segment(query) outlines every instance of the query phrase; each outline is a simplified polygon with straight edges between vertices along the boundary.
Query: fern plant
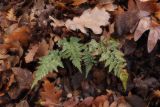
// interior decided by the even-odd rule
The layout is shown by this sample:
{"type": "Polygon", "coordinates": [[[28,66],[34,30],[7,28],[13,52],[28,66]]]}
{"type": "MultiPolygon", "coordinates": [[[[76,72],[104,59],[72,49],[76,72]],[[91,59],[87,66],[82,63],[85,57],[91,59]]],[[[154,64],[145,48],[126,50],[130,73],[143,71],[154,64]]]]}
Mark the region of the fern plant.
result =
{"type": "Polygon", "coordinates": [[[103,39],[99,42],[99,43],[94,40],[90,40],[92,41],[88,43],[88,51],[93,55],[101,57],[99,58],[99,62],[104,62],[104,66],[109,68],[108,72],[113,72],[113,74],[119,78],[122,82],[124,88],[126,91],[126,87],[128,78],[128,74],[124,68],[125,68],[126,64],[126,60],[124,59],[124,55],[119,49],[119,44],[120,46],[119,42],[112,39],[107,40],[103,39]]]}
{"type": "Polygon", "coordinates": [[[58,42],[58,46],[61,47],[61,50],[54,50],[50,52],[48,56],[45,56],[41,58],[39,63],[40,65],[37,69],[35,76],[35,79],[32,86],[33,86],[40,80],[50,72],[54,70],[56,72],[58,67],[63,67],[63,65],[61,59],[66,59],[70,60],[77,69],[82,73],[82,62],[83,64],[85,69],[84,70],[87,78],[88,72],[91,70],[95,63],[102,62],[104,62],[105,67],[107,67],[109,68],[109,72],[113,72],[114,75],[118,77],[119,77],[122,82],[124,89],[126,89],[127,80],[128,78],[128,74],[124,68],[125,68],[126,64],[123,53],[120,51],[119,50],[119,42],[112,39],[108,40],[106,42],[103,40],[99,42],[97,42],[94,40],[92,40],[88,43],[84,44],[80,43],[80,39],[79,39],[75,37],[71,37],[68,39],[64,38],[58,42]],[[96,61],[96,57],[100,59],[96,61]]]}
{"type": "Polygon", "coordinates": [[[37,84],[37,82],[47,75],[48,73],[53,71],[53,70],[57,72],[58,72],[57,68],[60,67],[64,68],[63,67],[63,66],[60,55],[59,56],[59,51],[57,50],[53,51],[51,51],[48,55],[41,58],[39,62],[39,65],[36,71],[35,76],[35,80],[33,81],[32,88],[37,84]]]}

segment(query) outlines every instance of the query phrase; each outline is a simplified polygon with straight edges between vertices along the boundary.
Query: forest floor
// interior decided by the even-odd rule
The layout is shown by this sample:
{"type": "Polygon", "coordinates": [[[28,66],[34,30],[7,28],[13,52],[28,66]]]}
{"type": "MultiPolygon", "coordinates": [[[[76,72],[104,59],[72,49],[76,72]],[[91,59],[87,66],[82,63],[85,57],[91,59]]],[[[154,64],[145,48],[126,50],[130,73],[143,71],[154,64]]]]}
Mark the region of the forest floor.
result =
{"type": "Polygon", "coordinates": [[[158,40],[160,39],[160,3],[155,0],[73,0],[0,0],[0,107],[160,107],[160,44],[158,40]]]}

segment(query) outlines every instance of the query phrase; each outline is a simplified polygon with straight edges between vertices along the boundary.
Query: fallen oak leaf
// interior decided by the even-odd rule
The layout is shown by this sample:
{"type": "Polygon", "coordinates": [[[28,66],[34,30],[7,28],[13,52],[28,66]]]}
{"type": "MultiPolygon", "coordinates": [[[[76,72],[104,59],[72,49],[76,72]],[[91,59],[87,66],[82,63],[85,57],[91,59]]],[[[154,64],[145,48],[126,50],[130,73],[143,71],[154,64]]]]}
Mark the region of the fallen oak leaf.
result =
{"type": "Polygon", "coordinates": [[[107,13],[104,8],[98,9],[100,8],[95,7],[95,8],[91,10],[92,9],[89,9],[83,12],[81,16],[79,17],[74,17],[73,20],[68,19],[66,22],[59,21],[50,16],[50,19],[54,21],[56,23],[51,23],[51,25],[53,25],[55,27],[60,27],[65,25],[69,30],[74,30],[74,31],[78,29],[83,33],[87,34],[85,33],[87,33],[86,28],[88,28],[92,30],[93,32],[93,33],[97,34],[101,34],[102,33],[102,29],[101,26],[105,26],[109,24],[110,13],[109,15],[108,11],[107,13]],[[56,24],[57,22],[57,26],[56,24]]]}
{"type": "Polygon", "coordinates": [[[62,93],[62,90],[56,89],[56,86],[55,88],[54,84],[51,83],[47,80],[45,80],[43,85],[43,89],[45,89],[41,92],[40,93],[41,98],[42,102],[41,104],[49,107],[57,107],[55,106],[59,105],[59,101],[62,93]]]}
{"type": "Polygon", "coordinates": [[[102,33],[102,29],[99,27],[104,26],[105,26],[109,24],[108,19],[109,21],[110,15],[108,12],[106,12],[104,8],[100,9],[99,10],[96,6],[95,8],[91,10],[92,9],[89,9],[83,12],[83,14],[79,17],[74,17],[73,20],[67,20],[65,24],[65,25],[68,29],[75,30],[79,29],[81,32],[86,34],[87,32],[85,28],[90,28],[95,34],[99,34],[102,33]]]}

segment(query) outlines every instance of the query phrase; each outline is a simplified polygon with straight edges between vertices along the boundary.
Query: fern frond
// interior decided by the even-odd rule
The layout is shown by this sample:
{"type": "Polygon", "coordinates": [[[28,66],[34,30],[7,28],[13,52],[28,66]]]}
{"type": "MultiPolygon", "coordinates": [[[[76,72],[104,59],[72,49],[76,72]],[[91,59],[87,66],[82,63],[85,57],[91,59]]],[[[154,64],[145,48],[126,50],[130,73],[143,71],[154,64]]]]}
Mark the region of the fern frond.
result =
{"type": "Polygon", "coordinates": [[[58,71],[57,69],[58,67],[62,67],[63,69],[63,63],[62,65],[61,57],[59,55],[59,51],[57,50],[55,51],[51,51],[48,55],[41,58],[39,62],[39,65],[36,71],[35,75],[35,79],[32,85],[32,89],[37,83],[37,82],[47,75],[48,73],[53,71],[53,70],[57,72],[58,71]]]}
{"type": "Polygon", "coordinates": [[[128,83],[126,83],[128,78],[126,74],[128,73],[126,72],[125,72],[125,76],[121,74],[124,74],[123,72],[126,65],[126,60],[124,58],[124,54],[120,51],[118,47],[119,47],[119,42],[116,41],[112,39],[111,39],[109,40],[108,40],[106,45],[103,43],[101,43],[101,52],[102,52],[100,57],[99,60],[100,62],[104,62],[105,63],[105,67],[108,67],[109,68],[109,72],[113,72],[114,75],[121,79],[124,89],[126,89],[126,84],[128,83]]]}
{"type": "Polygon", "coordinates": [[[82,59],[84,63],[85,67],[85,77],[87,78],[89,71],[92,69],[93,65],[97,62],[93,59],[95,58],[91,55],[92,54],[87,51],[85,51],[83,56],[82,59]]]}
{"type": "Polygon", "coordinates": [[[59,41],[58,45],[63,47],[62,48],[61,54],[62,58],[68,59],[67,58],[72,61],[73,65],[78,68],[79,71],[82,72],[81,65],[82,58],[81,60],[82,55],[82,51],[84,48],[83,49],[83,44],[79,43],[80,39],[75,37],[71,37],[68,41],[65,37],[64,39],[59,41]]]}

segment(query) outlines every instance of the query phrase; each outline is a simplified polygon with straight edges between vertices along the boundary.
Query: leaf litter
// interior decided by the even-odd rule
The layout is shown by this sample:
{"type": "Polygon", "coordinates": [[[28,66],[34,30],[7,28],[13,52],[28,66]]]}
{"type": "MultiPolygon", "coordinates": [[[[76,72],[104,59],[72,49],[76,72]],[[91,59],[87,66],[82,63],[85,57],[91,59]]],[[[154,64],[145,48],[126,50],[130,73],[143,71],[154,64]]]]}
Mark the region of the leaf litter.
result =
{"type": "MultiPolygon", "coordinates": [[[[0,2],[0,81],[0,106],[9,107],[35,107],[39,106],[50,107],[127,107],[154,107],[160,107],[160,93],[159,95],[160,82],[159,78],[160,72],[159,56],[160,20],[160,3],[155,0],[44,0],[21,0],[11,1],[5,0],[0,2]],[[69,60],[70,56],[63,56],[61,65],[64,65],[64,68],[60,67],[54,68],[58,71],[56,72],[50,68],[49,74],[44,73],[46,65],[52,62],[43,62],[45,66],[40,74],[43,77],[40,82],[39,80],[33,89],[31,87],[36,77],[36,73],[37,69],[40,65],[39,60],[48,55],[52,51],[56,51],[57,56],[61,57],[61,50],[66,51],[64,47],[68,44],[64,43],[61,47],[57,44],[65,38],[68,42],[70,37],[79,38],[79,44],[84,45],[92,41],[88,50],[89,45],[85,45],[80,51],[77,58],[82,58],[83,54],[88,55],[92,52],[91,56],[85,56],[85,58],[91,58],[86,64],[83,59],[80,59],[78,69],[74,65],[78,64],[73,59],[69,60]],[[120,71],[119,77],[112,74],[112,69],[121,69],[121,66],[113,65],[116,62],[120,62],[123,55],[127,65],[120,71]],[[112,44],[109,49],[107,43],[112,37],[118,41],[120,45],[112,44]],[[115,45],[118,50],[119,54],[114,58],[115,45]],[[110,61],[112,65],[111,67],[106,63],[108,59],[115,59],[110,61]],[[97,60],[101,57],[106,60],[100,62],[97,60]],[[99,53],[106,53],[103,57],[99,53]],[[86,74],[85,75],[86,69],[89,69],[86,74]],[[102,46],[105,44],[106,47],[102,46]]],[[[50,61],[58,57],[51,57],[50,61]]],[[[73,50],[80,49],[79,48],[77,43],[76,49],[73,50]]],[[[77,53],[70,50],[70,53],[77,53]]],[[[74,45],[70,42],[70,47],[74,45]]],[[[55,62],[52,67],[56,65],[55,62]]]]}

